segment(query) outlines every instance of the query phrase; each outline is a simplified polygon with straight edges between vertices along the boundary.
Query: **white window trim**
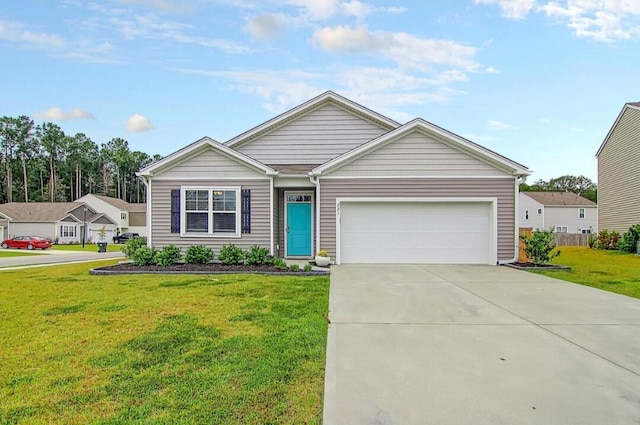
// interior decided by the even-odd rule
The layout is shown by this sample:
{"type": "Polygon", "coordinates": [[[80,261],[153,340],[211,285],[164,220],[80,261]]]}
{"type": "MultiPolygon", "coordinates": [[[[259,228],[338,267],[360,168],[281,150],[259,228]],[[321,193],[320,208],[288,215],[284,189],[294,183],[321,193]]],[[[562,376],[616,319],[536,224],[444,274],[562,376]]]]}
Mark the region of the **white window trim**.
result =
{"type": "Polygon", "coordinates": [[[61,238],[76,238],[78,233],[76,225],[66,224],[61,224],[60,235],[61,238]],[[73,228],[73,235],[69,235],[69,230],[73,228]],[[63,234],[67,233],[67,235],[66,236],[63,234]]]}
{"type": "Polygon", "coordinates": [[[580,231],[581,234],[591,234],[591,228],[581,228],[580,231]]]}
{"type": "Polygon", "coordinates": [[[568,226],[555,226],[555,233],[568,233],[568,226]],[[562,230],[563,228],[567,230],[563,232],[562,230]],[[558,230],[559,229],[561,230],[558,230]]]}
{"type": "Polygon", "coordinates": [[[579,220],[583,220],[586,219],[586,208],[578,208],[578,218],[579,220]],[[582,212],[582,218],[581,215],[581,210],[582,212]]]}
{"type": "Polygon", "coordinates": [[[218,238],[237,239],[241,238],[241,187],[237,186],[181,186],[180,213],[180,236],[187,238],[218,238]],[[211,223],[213,212],[213,198],[212,191],[235,191],[236,195],[236,233],[213,233],[211,223]],[[191,190],[205,190],[209,192],[208,201],[208,233],[199,232],[195,233],[186,233],[186,192],[191,190]]]}

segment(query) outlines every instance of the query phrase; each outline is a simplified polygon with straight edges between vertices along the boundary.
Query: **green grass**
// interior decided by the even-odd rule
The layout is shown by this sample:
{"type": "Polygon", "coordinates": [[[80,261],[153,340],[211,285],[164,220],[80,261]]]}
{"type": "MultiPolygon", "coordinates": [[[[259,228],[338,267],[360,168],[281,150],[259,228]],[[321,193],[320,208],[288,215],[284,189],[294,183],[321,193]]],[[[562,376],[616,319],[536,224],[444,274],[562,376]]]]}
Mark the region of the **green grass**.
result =
{"type": "Polygon", "coordinates": [[[640,298],[640,256],[632,254],[627,254],[616,251],[610,251],[590,249],[586,247],[559,247],[561,255],[553,260],[553,263],[570,266],[572,271],[558,271],[536,272],[552,277],[633,297],[640,298]]]}
{"type": "Polygon", "coordinates": [[[37,255],[39,254],[34,254],[25,250],[21,250],[13,249],[8,250],[0,249],[0,258],[18,257],[23,256],[37,255]]]}
{"type": "MultiPolygon", "coordinates": [[[[50,249],[58,250],[73,251],[78,251],[97,252],[98,249],[97,244],[85,244],[84,249],[81,244],[61,244],[59,245],[53,245],[50,249]]],[[[107,248],[107,252],[119,252],[124,245],[125,244],[118,244],[108,243],[107,248]]]]}
{"type": "Polygon", "coordinates": [[[19,424],[319,424],[321,420],[326,340],[329,279],[325,277],[291,277],[244,275],[198,275],[88,276],[89,267],[111,263],[100,262],[0,272],[0,359],[0,424],[19,424]]]}

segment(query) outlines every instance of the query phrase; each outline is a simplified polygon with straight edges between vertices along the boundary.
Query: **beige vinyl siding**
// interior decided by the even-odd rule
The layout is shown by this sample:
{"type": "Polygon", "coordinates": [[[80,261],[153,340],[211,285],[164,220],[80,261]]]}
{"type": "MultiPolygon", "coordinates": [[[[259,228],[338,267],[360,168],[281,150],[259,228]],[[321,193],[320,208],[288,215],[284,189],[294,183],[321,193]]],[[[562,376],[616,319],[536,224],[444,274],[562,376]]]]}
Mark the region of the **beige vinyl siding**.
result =
{"type": "Polygon", "coordinates": [[[389,131],[332,103],[328,103],[308,113],[242,145],[233,147],[239,151],[253,158],[266,164],[321,164],[389,131]]]}
{"type": "Polygon", "coordinates": [[[598,158],[598,229],[615,230],[621,232],[627,231],[631,225],[640,223],[640,110],[627,107],[621,116],[616,127],[612,131],[598,158]]]}
{"type": "Polygon", "coordinates": [[[244,249],[250,248],[254,244],[268,249],[270,244],[270,188],[268,179],[261,180],[219,180],[159,181],[153,180],[151,185],[152,189],[152,242],[155,246],[160,248],[169,244],[173,244],[184,249],[192,245],[203,244],[214,249],[216,256],[221,247],[231,243],[244,249]],[[241,234],[241,238],[199,237],[181,237],[179,233],[171,233],[171,189],[178,189],[182,186],[193,186],[214,187],[218,186],[231,187],[235,186],[251,190],[251,233],[241,234]]]}
{"type": "Polygon", "coordinates": [[[57,224],[53,222],[11,222],[9,226],[9,237],[22,236],[39,236],[44,238],[53,239],[56,237],[56,228],[57,224]]]}
{"type": "Polygon", "coordinates": [[[200,152],[190,157],[184,161],[168,170],[158,174],[164,179],[208,179],[217,176],[228,178],[254,178],[260,176],[265,176],[263,172],[255,170],[240,162],[230,158],[215,151],[209,149],[200,152]]]}
{"type": "Polygon", "coordinates": [[[138,226],[146,226],[146,213],[144,212],[130,212],[129,215],[129,227],[138,226]]]}
{"type": "Polygon", "coordinates": [[[385,145],[329,173],[333,176],[345,177],[362,176],[498,176],[504,176],[505,173],[482,161],[418,131],[414,131],[406,135],[401,139],[385,145]]]}
{"type": "Polygon", "coordinates": [[[513,258],[515,250],[514,193],[515,178],[495,179],[482,179],[477,179],[327,179],[321,179],[321,196],[320,248],[329,251],[330,255],[335,258],[336,252],[336,197],[410,197],[423,198],[432,197],[436,198],[459,197],[497,197],[497,204],[498,260],[508,260],[513,258]]]}

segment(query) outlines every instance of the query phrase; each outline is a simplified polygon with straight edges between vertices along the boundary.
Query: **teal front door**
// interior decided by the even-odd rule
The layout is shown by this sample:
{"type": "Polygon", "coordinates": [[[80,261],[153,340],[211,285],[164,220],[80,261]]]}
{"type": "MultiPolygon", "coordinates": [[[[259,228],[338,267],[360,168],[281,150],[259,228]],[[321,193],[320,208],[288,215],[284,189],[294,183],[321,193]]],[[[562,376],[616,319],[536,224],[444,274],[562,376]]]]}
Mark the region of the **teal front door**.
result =
{"type": "Polygon", "coordinates": [[[289,195],[287,198],[286,208],[287,216],[286,239],[286,256],[293,256],[308,257],[312,255],[312,205],[310,201],[310,196],[289,195]],[[303,201],[309,199],[308,203],[303,201]]]}

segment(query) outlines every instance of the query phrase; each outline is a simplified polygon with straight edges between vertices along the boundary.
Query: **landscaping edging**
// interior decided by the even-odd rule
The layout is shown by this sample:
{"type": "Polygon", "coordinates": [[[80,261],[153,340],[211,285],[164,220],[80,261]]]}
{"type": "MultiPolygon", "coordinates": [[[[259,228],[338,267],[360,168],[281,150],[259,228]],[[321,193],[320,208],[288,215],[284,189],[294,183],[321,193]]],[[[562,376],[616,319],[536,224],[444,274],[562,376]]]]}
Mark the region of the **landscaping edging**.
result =
{"type": "Polygon", "coordinates": [[[509,264],[502,264],[505,266],[516,269],[521,270],[534,271],[559,270],[570,271],[571,267],[567,266],[546,264],[521,263],[513,263],[509,264]]]}
{"type": "Polygon", "coordinates": [[[89,275],[120,275],[159,274],[178,275],[182,274],[201,275],[245,274],[254,274],[280,276],[326,276],[330,275],[330,270],[316,271],[306,272],[302,270],[297,272],[289,271],[272,271],[250,270],[171,270],[169,266],[166,270],[108,270],[114,266],[105,266],[89,269],[89,275]]]}

